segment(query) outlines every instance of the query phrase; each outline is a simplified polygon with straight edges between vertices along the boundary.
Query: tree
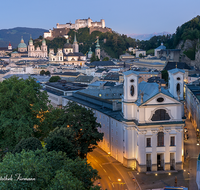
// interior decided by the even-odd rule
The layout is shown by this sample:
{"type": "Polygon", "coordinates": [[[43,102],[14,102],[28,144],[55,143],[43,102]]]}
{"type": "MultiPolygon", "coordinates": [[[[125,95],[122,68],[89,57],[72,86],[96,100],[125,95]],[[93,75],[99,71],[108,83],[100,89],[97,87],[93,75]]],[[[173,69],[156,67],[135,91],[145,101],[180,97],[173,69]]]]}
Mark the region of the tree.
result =
{"type": "Polygon", "coordinates": [[[84,190],[89,189],[93,186],[93,182],[99,178],[97,171],[88,164],[86,160],[76,159],[74,161],[66,157],[65,153],[53,151],[49,152],[45,149],[40,149],[42,150],[30,151],[27,152],[24,150],[20,153],[13,154],[9,153],[4,157],[3,162],[0,162],[0,172],[2,177],[7,176],[8,178],[12,177],[14,179],[11,181],[1,181],[0,185],[0,189],[10,189],[14,190],[23,189],[33,189],[37,190],[42,189],[57,189],[84,190]],[[23,178],[28,178],[24,180],[23,178]]]}
{"type": "Polygon", "coordinates": [[[58,152],[61,151],[66,153],[67,157],[68,157],[72,159],[76,159],[78,156],[78,147],[76,147],[76,139],[74,139],[74,136],[72,128],[59,128],[57,127],[54,131],[50,132],[50,133],[46,140],[44,141],[47,143],[45,147],[47,148],[47,151],[52,151],[54,150],[58,152]]]}
{"type": "Polygon", "coordinates": [[[144,56],[140,53],[139,56],[141,58],[144,56]]]}
{"type": "Polygon", "coordinates": [[[41,70],[40,73],[40,75],[45,75],[46,72],[43,70],[41,70]]]}
{"type": "Polygon", "coordinates": [[[167,70],[163,70],[162,72],[161,70],[162,78],[163,79],[165,80],[165,83],[166,81],[168,85],[168,71],[167,70]]]}
{"type": "Polygon", "coordinates": [[[35,126],[40,126],[41,122],[41,119],[44,115],[41,110],[46,111],[49,109],[48,103],[49,103],[47,94],[44,90],[43,92],[40,91],[41,87],[32,77],[26,80],[20,79],[14,76],[10,78],[3,81],[0,85],[0,137],[1,135],[0,142],[0,146],[2,151],[9,150],[7,151],[12,151],[15,146],[19,143],[21,139],[26,138],[33,136],[36,131],[35,126]]]}
{"type": "Polygon", "coordinates": [[[108,57],[104,57],[102,61],[109,61],[109,58],[108,57]]]}
{"type": "Polygon", "coordinates": [[[51,74],[48,70],[47,72],[46,70],[45,75],[50,75],[51,74]]]}
{"type": "Polygon", "coordinates": [[[58,76],[52,76],[49,80],[49,82],[57,82],[62,79],[58,76]]]}
{"type": "Polygon", "coordinates": [[[64,114],[54,123],[54,127],[65,128],[69,127],[71,130],[72,135],[73,143],[72,143],[75,150],[78,150],[77,155],[82,159],[86,157],[87,153],[92,151],[95,147],[99,141],[103,139],[103,133],[98,133],[98,128],[102,126],[100,124],[96,122],[96,117],[94,117],[94,114],[91,109],[87,109],[73,102],[68,102],[68,103],[64,109],[64,114]]]}
{"type": "Polygon", "coordinates": [[[90,60],[91,63],[95,61],[96,61],[95,53],[93,52],[91,57],[90,60]]]}
{"type": "Polygon", "coordinates": [[[22,139],[15,147],[13,151],[13,153],[20,153],[23,149],[27,151],[32,150],[32,151],[36,151],[37,149],[41,149],[43,148],[41,143],[37,138],[33,137],[30,137],[26,139],[22,139]]]}

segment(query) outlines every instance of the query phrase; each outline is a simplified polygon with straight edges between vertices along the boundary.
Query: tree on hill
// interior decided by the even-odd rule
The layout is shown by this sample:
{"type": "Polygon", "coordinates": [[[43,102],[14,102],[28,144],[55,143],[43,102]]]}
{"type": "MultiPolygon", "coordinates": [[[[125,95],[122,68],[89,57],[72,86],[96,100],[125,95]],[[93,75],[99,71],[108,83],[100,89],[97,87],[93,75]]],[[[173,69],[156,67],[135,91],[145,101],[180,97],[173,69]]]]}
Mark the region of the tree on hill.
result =
{"type": "Polygon", "coordinates": [[[95,61],[96,61],[96,57],[94,52],[93,52],[91,57],[90,60],[91,63],[95,61]]]}
{"type": "Polygon", "coordinates": [[[48,103],[49,103],[48,97],[46,91],[40,92],[41,86],[32,78],[26,79],[28,80],[19,79],[16,77],[12,77],[5,80],[0,84],[0,132],[1,136],[0,141],[1,153],[5,151],[5,150],[12,151],[15,146],[21,141],[21,139],[30,137],[34,135],[35,131],[34,127],[41,125],[41,110],[46,111],[49,109],[48,103]]]}
{"type": "MultiPolygon", "coordinates": [[[[95,147],[99,141],[103,139],[103,133],[98,133],[98,128],[102,126],[100,124],[96,122],[96,117],[94,117],[94,113],[89,109],[87,109],[73,102],[68,102],[68,103],[64,108],[64,114],[62,114],[60,118],[55,122],[54,123],[54,127],[64,128],[68,127],[70,128],[69,132],[74,140],[69,139],[72,143],[75,150],[78,150],[77,155],[82,159],[86,157],[87,153],[92,151],[95,147]]],[[[57,131],[55,131],[50,137],[54,136],[55,133],[61,134],[61,132],[57,131]]],[[[65,135],[62,136],[65,137],[65,135]]],[[[67,141],[66,144],[68,143],[69,144],[67,141]]]]}
{"type": "Polygon", "coordinates": [[[91,167],[86,160],[77,159],[73,161],[73,160],[67,158],[65,154],[66,153],[53,151],[49,152],[45,149],[40,150],[32,151],[25,152],[24,150],[20,153],[13,154],[9,153],[4,157],[3,162],[0,162],[0,170],[1,176],[10,176],[14,179],[10,181],[1,181],[0,185],[0,189],[10,189],[14,190],[23,189],[43,189],[45,190],[50,189],[85,190],[93,189],[92,187],[95,180],[99,179],[99,177],[96,170],[91,167]]]}
{"type": "Polygon", "coordinates": [[[57,82],[62,79],[58,76],[52,76],[49,80],[49,82],[57,82]]]}

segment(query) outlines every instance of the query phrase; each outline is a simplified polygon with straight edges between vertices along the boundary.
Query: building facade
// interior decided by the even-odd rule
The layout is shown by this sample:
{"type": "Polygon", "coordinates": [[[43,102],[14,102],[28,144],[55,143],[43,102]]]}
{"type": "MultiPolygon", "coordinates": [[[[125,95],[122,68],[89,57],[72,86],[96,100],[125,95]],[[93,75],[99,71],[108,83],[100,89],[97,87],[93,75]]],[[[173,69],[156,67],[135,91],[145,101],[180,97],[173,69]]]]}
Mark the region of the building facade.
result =
{"type": "Polygon", "coordinates": [[[48,56],[47,53],[47,47],[45,39],[42,40],[42,42],[41,49],[39,46],[35,48],[35,46],[34,46],[32,38],[30,37],[28,48],[28,57],[37,57],[44,58],[48,56]]]}
{"type": "MultiPolygon", "coordinates": [[[[165,89],[156,83],[138,82],[138,73],[132,70],[124,72],[124,89],[123,94],[111,93],[111,99],[101,99],[102,95],[98,97],[92,97],[86,90],[77,92],[71,96],[63,98],[63,105],[66,105],[68,101],[74,101],[81,105],[92,109],[98,121],[101,125],[99,131],[104,133],[104,139],[98,145],[105,151],[125,166],[136,169],[140,172],[171,170],[182,170],[183,166],[184,147],[183,138],[183,132],[184,122],[183,118],[184,114],[184,109],[182,101],[183,95],[183,77],[184,71],[177,69],[169,71],[170,79],[170,89],[165,89]],[[121,97],[121,102],[119,99],[115,100],[114,96],[121,97]]],[[[104,97],[108,97],[106,93],[104,97]]]]}

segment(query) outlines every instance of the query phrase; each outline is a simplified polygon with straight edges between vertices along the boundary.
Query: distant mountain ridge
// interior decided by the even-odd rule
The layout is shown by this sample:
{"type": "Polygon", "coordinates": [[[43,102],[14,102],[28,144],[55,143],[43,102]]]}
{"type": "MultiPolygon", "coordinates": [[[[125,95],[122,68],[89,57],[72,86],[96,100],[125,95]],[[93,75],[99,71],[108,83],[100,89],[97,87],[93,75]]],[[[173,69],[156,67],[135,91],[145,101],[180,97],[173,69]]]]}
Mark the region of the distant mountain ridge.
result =
{"type": "Polygon", "coordinates": [[[133,34],[127,34],[127,36],[128,36],[135,39],[142,40],[149,40],[151,37],[156,36],[171,34],[172,33],[167,32],[157,33],[155,32],[151,34],[137,34],[131,33],[133,34]]]}
{"type": "Polygon", "coordinates": [[[26,44],[28,45],[28,42],[30,38],[30,34],[34,40],[35,39],[39,37],[40,35],[43,36],[44,32],[46,32],[49,30],[37,28],[18,27],[16,27],[14,28],[8,29],[1,29],[0,32],[0,47],[7,47],[9,43],[10,42],[14,49],[15,48],[16,48],[20,42],[22,35],[26,44]]]}

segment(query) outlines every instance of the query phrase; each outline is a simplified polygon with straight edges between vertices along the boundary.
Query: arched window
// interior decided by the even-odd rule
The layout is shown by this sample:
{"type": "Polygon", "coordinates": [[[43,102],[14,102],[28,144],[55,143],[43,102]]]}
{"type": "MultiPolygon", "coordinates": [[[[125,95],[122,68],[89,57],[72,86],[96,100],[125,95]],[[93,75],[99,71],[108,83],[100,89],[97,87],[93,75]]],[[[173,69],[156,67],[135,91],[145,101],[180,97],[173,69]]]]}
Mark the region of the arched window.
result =
{"type": "Polygon", "coordinates": [[[165,109],[159,109],[157,110],[156,110],[151,119],[153,121],[170,120],[170,116],[169,115],[166,111],[165,109]]]}
{"type": "Polygon", "coordinates": [[[162,132],[158,132],[157,137],[157,146],[159,147],[164,146],[164,133],[162,132]]]}
{"type": "Polygon", "coordinates": [[[178,83],[176,87],[177,94],[178,93],[180,93],[180,84],[178,83]]]}
{"type": "Polygon", "coordinates": [[[135,95],[134,94],[134,87],[135,86],[131,85],[130,92],[131,96],[135,95]]]}

